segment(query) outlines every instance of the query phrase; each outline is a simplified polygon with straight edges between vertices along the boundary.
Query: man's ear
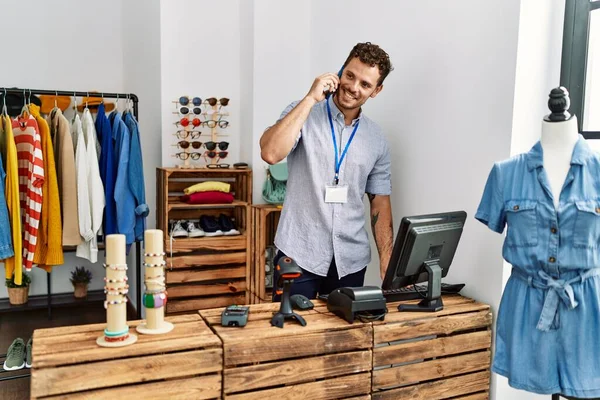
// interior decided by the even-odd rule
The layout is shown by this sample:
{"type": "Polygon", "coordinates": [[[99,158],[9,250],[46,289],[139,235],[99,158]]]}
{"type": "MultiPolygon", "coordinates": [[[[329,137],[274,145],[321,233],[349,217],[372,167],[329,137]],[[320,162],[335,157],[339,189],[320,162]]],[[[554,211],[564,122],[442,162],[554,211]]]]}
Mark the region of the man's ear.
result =
{"type": "Polygon", "coordinates": [[[381,85],[377,87],[376,88],[370,96],[371,98],[375,98],[381,91],[383,89],[383,85],[381,85]]]}

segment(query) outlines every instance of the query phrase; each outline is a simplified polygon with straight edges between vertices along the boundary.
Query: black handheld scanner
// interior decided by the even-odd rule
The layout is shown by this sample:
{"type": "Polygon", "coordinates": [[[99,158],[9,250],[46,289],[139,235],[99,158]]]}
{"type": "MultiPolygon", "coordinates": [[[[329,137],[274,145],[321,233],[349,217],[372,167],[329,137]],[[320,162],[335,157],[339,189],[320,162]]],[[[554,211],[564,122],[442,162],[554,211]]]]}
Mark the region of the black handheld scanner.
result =
{"type": "Polygon", "coordinates": [[[276,294],[280,295],[283,291],[284,281],[291,281],[302,276],[302,270],[291,257],[281,257],[276,267],[279,277],[277,284],[276,294]]]}

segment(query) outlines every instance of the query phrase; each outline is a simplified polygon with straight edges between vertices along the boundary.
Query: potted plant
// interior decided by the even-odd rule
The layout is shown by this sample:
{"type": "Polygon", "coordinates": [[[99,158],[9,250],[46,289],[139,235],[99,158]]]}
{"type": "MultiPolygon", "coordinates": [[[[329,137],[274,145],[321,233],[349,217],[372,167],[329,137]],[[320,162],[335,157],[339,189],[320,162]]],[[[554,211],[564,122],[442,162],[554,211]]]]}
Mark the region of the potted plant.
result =
{"type": "Polygon", "coordinates": [[[8,290],[9,298],[9,303],[13,305],[20,305],[24,304],[28,302],[28,298],[29,288],[31,282],[31,278],[26,273],[22,273],[22,283],[18,286],[14,281],[14,274],[12,278],[6,278],[5,283],[8,290]]]}
{"type": "Polygon", "coordinates": [[[78,267],[76,265],[75,270],[71,271],[71,276],[70,280],[74,287],[74,298],[83,298],[87,297],[88,284],[92,281],[92,275],[91,271],[82,266],[78,267]]]}

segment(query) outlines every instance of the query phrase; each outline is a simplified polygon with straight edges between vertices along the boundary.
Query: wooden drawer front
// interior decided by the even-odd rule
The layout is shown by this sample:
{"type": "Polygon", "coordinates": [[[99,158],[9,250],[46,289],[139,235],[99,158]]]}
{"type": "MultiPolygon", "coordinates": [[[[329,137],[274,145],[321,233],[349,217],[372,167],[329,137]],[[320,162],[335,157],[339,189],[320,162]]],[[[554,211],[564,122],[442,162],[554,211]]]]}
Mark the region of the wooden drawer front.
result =
{"type": "Polygon", "coordinates": [[[479,399],[488,398],[491,360],[491,330],[492,316],[488,306],[460,296],[448,296],[444,299],[444,309],[436,313],[414,313],[397,311],[397,303],[388,304],[389,313],[385,321],[373,323],[374,335],[372,392],[373,399],[443,399],[450,398],[479,399]]]}
{"type": "Polygon", "coordinates": [[[175,325],[171,332],[161,335],[138,335],[134,328],[143,321],[129,321],[130,332],[137,334],[138,340],[134,345],[117,348],[105,348],[97,346],[96,339],[102,335],[106,324],[85,325],[36,330],[33,336],[31,390],[31,398],[45,398],[53,396],[65,396],[69,398],[126,398],[134,393],[142,398],[157,398],[168,390],[170,398],[191,398],[210,399],[220,397],[222,377],[222,348],[221,341],[197,314],[166,318],[175,325]]]}

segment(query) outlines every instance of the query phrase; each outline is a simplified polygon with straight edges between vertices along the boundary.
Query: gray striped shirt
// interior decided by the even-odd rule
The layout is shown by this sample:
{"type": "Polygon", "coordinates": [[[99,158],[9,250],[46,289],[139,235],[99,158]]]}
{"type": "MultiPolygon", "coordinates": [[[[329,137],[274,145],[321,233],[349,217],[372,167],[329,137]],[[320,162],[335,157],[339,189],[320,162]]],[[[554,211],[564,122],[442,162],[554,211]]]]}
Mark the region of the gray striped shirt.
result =
{"type": "MultiPolygon", "coordinates": [[[[274,243],[282,252],[291,257],[304,269],[321,276],[327,276],[331,260],[335,257],[339,278],[359,271],[371,261],[371,253],[365,221],[363,199],[365,193],[384,195],[391,195],[390,158],[389,147],[379,126],[362,113],[349,126],[345,126],[344,117],[331,98],[330,103],[338,150],[341,155],[356,123],[361,122],[341,166],[339,174],[339,185],[348,185],[348,203],[325,203],[325,187],[333,183],[335,158],[331,130],[327,114],[326,102],[322,101],[314,105],[299,134],[297,143],[287,157],[289,175],[287,183],[286,196],[274,243]]],[[[297,105],[298,101],[289,105],[282,113],[280,120],[297,105]]]]}

